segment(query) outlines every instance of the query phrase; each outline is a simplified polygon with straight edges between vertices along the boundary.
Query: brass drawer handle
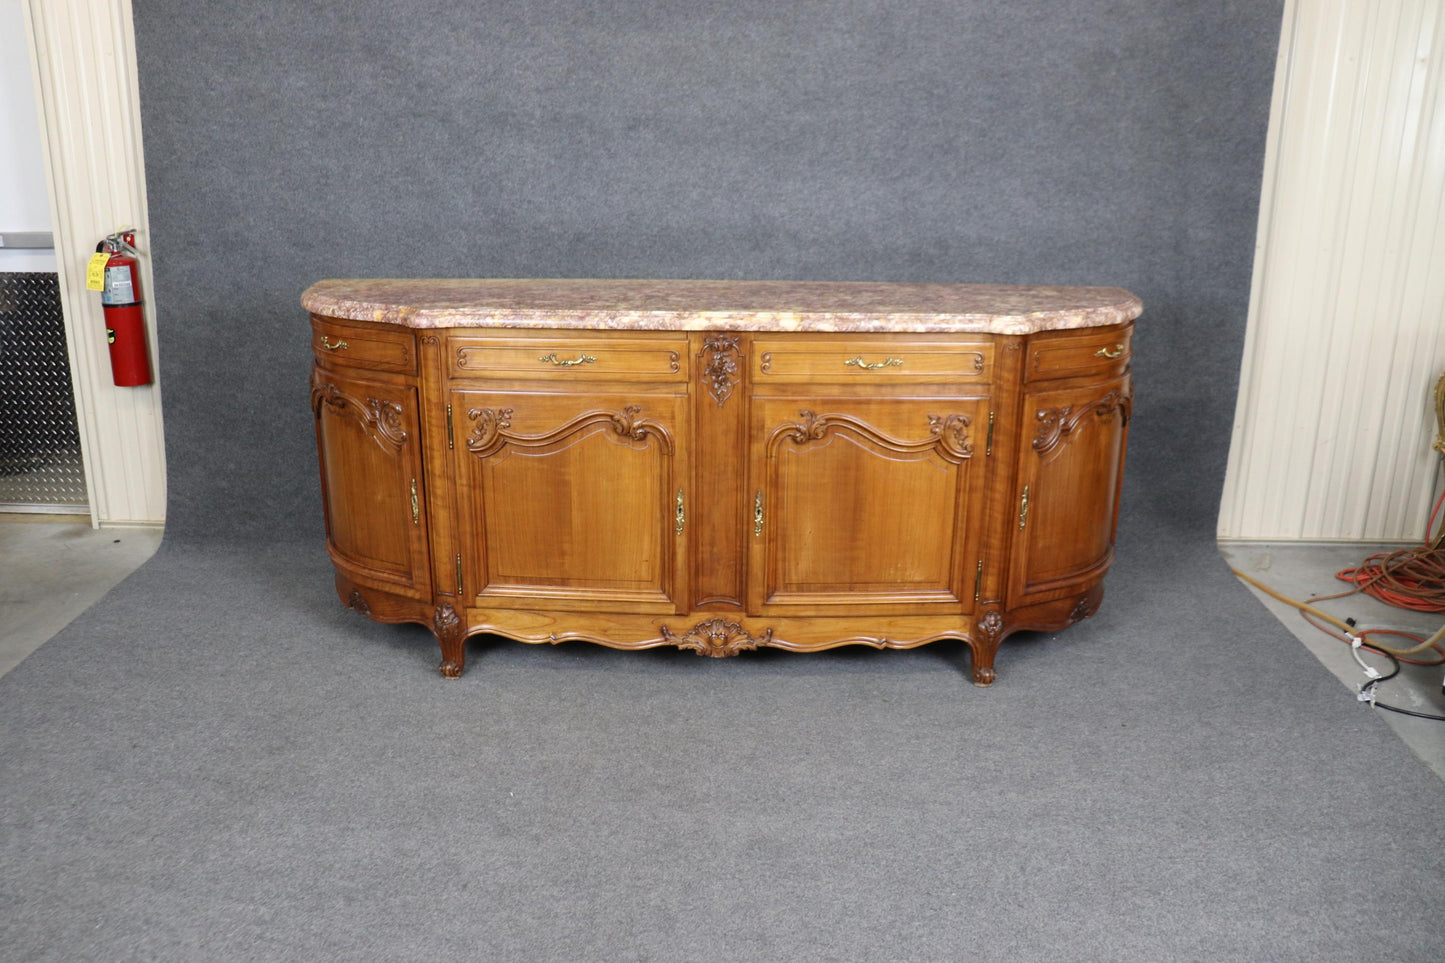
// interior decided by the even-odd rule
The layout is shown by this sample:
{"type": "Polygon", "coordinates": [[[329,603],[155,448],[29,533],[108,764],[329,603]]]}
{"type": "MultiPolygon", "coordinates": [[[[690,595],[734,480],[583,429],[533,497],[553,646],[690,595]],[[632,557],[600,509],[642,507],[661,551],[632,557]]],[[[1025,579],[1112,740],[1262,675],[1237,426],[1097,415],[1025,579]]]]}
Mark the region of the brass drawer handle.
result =
{"type": "Polygon", "coordinates": [[[552,353],[539,358],[539,362],[550,363],[557,366],[564,367],[593,363],[597,361],[596,357],[585,354],[581,354],[578,358],[571,360],[559,360],[555,353],[552,353]]]}
{"type": "Polygon", "coordinates": [[[342,339],[334,343],[330,342],[328,337],[323,335],[320,343],[323,348],[330,351],[342,350],[349,347],[348,343],[342,339]]]}
{"type": "Polygon", "coordinates": [[[1108,359],[1113,359],[1117,358],[1123,353],[1124,349],[1123,342],[1115,345],[1112,349],[1101,348],[1095,354],[1096,357],[1102,357],[1108,359]]]}
{"type": "Polygon", "coordinates": [[[863,370],[874,370],[886,367],[895,366],[901,366],[904,362],[900,359],[889,357],[883,361],[869,364],[864,362],[861,355],[844,362],[845,366],[852,366],[857,367],[863,370]]]}

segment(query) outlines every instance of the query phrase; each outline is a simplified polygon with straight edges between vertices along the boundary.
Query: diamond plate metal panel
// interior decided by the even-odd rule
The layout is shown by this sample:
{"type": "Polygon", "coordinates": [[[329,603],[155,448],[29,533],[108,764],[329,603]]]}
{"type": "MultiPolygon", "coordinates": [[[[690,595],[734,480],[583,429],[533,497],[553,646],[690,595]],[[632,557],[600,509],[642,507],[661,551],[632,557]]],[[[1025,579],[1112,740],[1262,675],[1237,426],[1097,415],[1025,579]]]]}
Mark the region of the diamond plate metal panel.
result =
{"type": "Polygon", "coordinates": [[[0,273],[0,511],[85,510],[88,504],[56,273],[0,273]]]}

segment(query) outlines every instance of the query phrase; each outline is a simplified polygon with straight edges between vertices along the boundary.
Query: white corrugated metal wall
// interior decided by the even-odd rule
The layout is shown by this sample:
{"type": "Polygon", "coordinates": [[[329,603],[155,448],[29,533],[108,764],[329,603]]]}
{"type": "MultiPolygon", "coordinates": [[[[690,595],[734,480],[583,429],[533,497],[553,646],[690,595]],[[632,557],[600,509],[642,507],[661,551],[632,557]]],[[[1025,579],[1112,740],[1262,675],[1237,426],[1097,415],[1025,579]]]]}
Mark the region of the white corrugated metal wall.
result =
{"type": "MultiPolygon", "coordinates": [[[[26,6],[42,125],[42,141],[49,180],[57,265],[93,522],[98,525],[157,524],[165,517],[165,469],[159,383],[143,387],[117,387],[111,382],[107,342],[98,295],[85,289],[85,265],[97,241],[120,227],[139,228],[138,247],[146,251],[148,225],[133,31],[130,0],[28,0],[26,6]]],[[[157,365],[153,291],[149,258],[141,258],[153,366],[157,365]]]]}
{"type": "Polygon", "coordinates": [[[1440,475],[1440,458],[1431,448],[1435,427],[1430,405],[1434,381],[1445,368],[1445,57],[1445,5],[1439,0],[1288,0],[1270,126],[1245,358],[1219,529],[1222,538],[1268,539],[1420,541],[1440,475]]]}

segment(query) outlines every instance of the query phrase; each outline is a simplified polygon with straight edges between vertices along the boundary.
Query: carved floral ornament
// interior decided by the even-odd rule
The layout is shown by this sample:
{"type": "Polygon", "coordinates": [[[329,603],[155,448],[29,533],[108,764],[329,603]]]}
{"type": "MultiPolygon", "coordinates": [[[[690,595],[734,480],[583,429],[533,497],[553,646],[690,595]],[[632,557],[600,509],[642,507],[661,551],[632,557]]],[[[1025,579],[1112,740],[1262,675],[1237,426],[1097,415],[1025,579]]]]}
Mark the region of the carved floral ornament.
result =
{"type": "Polygon", "coordinates": [[[702,351],[703,373],[709,392],[719,407],[723,407],[739,381],[738,374],[741,369],[742,357],[738,336],[713,334],[706,337],[702,351]]]}
{"type": "Polygon", "coordinates": [[[693,626],[683,635],[679,637],[665,624],[661,629],[661,636],[664,641],[675,645],[680,649],[690,649],[701,655],[717,658],[735,656],[744,651],[755,651],[758,647],[770,645],[772,638],[772,629],[766,629],[760,636],[754,637],[738,623],[718,617],[704,621],[693,626]]]}

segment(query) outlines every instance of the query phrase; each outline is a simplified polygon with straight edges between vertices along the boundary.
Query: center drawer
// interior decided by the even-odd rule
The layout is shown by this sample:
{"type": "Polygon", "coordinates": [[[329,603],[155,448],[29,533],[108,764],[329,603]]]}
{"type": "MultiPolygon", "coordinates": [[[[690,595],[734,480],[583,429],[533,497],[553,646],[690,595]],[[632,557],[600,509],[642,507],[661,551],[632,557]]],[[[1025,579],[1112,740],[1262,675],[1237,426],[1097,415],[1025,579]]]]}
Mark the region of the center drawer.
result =
{"type": "Polygon", "coordinates": [[[565,335],[523,336],[514,331],[504,335],[492,336],[478,335],[454,336],[449,339],[451,376],[460,378],[475,377],[518,379],[554,379],[676,381],[686,380],[687,336],[660,335],[600,337],[593,331],[579,337],[565,335]]]}
{"type": "Polygon", "coordinates": [[[926,336],[894,337],[842,336],[831,338],[806,337],[800,339],[759,337],[754,340],[753,363],[756,383],[797,381],[850,383],[923,382],[988,382],[992,374],[994,345],[990,342],[929,341],[926,336]]]}

